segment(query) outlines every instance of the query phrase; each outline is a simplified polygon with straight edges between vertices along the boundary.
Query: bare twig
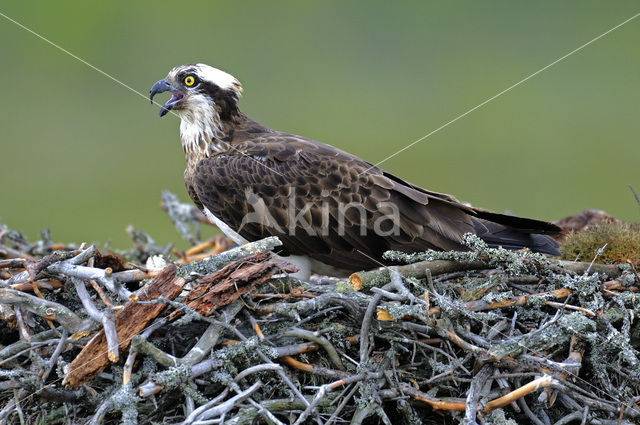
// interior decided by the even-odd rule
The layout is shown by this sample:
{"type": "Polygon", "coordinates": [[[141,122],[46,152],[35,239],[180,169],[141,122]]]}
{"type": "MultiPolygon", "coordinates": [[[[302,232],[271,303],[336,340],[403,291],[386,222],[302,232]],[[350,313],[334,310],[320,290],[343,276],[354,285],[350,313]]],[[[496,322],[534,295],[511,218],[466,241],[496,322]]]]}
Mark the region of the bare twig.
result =
{"type": "Polygon", "coordinates": [[[58,303],[39,298],[22,292],[7,288],[0,288],[0,303],[20,306],[28,310],[45,318],[56,321],[71,333],[74,333],[87,328],[88,324],[81,319],[76,314],[66,307],[58,303]]]}
{"type": "Polygon", "coordinates": [[[113,317],[109,314],[98,310],[92,301],[83,281],[76,278],[71,278],[79,298],[87,313],[92,319],[102,324],[108,347],[108,357],[111,362],[117,362],[119,359],[118,338],[115,323],[113,317]]]}

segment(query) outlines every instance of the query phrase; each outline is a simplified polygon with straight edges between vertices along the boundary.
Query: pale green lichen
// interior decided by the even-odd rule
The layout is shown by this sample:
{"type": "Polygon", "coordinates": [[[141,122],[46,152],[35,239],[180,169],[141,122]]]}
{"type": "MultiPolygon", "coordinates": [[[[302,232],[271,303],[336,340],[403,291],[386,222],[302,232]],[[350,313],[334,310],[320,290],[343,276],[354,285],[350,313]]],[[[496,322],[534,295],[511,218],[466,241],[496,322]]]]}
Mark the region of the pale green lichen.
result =
{"type": "Polygon", "coordinates": [[[434,374],[437,374],[446,372],[451,371],[452,367],[452,365],[451,364],[447,364],[434,360],[430,357],[425,357],[425,359],[433,371],[434,374]]]}
{"type": "MultiPolygon", "coordinates": [[[[234,380],[239,371],[264,361],[277,355],[272,346],[283,347],[304,341],[282,336],[283,331],[298,326],[321,334],[342,354],[356,360],[345,365],[353,375],[366,371],[383,372],[386,379],[372,379],[361,383],[357,401],[372,415],[384,415],[398,399],[375,399],[376,394],[391,390],[389,383],[397,379],[402,383],[417,382],[421,389],[440,399],[463,398],[478,361],[495,361],[486,352],[499,358],[511,354],[520,371],[538,370],[543,362],[554,370],[553,363],[566,359],[570,340],[575,336],[586,345],[579,377],[588,376],[592,389],[609,402],[616,400],[631,406],[640,384],[640,322],[640,294],[630,291],[639,284],[631,267],[626,264],[619,280],[628,290],[610,288],[615,294],[602,290],[602,284],[614,277],[591,274],[579,276],[561,272],[554,262],[547,268],[543,259],[525,252],[494,249],[472,237],[464,237],[472,250],[460,253],[421,253],[419,259],[453,259],[490,262],[495,269],[434,275],[432,282],[417,278],[403,278],[404,286],[420,299],[428,292],[430,305],[440,307],[439,315],[426,316],[426,306],[406,298],[400,301],[383,301],[379,306],[390,313],[395,322],[373,322],[370,332],[370,355],[359,363],[358,344],[352,345],[344,338],[360,335],[362,315],[373,295],[365,292],[354,292],[346,282],[337,283],[338,291],[331,285],[307,285],[307,291],[317,297],[309,300],[287,300],[268,315],[249,310],[258,321],[269,343],[262,343],[255,337],[225,346],[217,345],[207,355],[214,368],[195,380],[190,378],[188,369],[170,368],[161,372],[151,356],[142,356],[142,366],[133,374],[128,388],[121,387],[122,364],[110,364],[105,372],[112,376],[100,375],[90,384],[98,390],[97,396],[87,395],[87,406],[95,407],[105,400],[114,399],[112,410],[122,412],[122,422],[135,423],[139,410],[141,422],[154,406],[160,414],[183,416],[186,395],[198,405],[227,388],[237,390],[259,380],[264,384],[251,398],[265,406],[273,396],[298,402],[294,411],[274,410],[274,414],[284,418],[305,408],[274,371],[258,372],[237,384],[234,380]],[[559,299],[550,294],[528,296],[526,305],[479,312],[469,311],[467,301],[495,302],[516,296],[555,290],[568,287],[573,293],[567,298],[559,299]],[[139,400],[132,391],[143,378],[156,380],[167,387],[161,395],[139,400]],[[448,341],[450,331],[479,349],[465,350],[448,341]],[[596,316],[561,308],[563,303],[593,310],[596,316]],[[328,294],[335,298],[339,290],[341,303],[326,300],[328,294]],[[427,383],[429,379],[445,372],[451,372],[427,383]],[[438,345],[425,340],[439,337],[438,345]],[[418,319],[398,320],[406,315],[418,319]],[[553,306],[547,305],[548,300],[560,303],[553,306]]],[[[182,328],[175,322],[165,325],[165,331],[148,336],[154,345],[178,357],[183,356],[209,325],[210,319],[194,314],[188,320],[199,319],[182,328]]],[[[311,400],[317,388],[336,379],[299,371],[283,365],[292,382],[311,400]]],[[[296,355],[296,359],[319,367],[334,368],[323,349],[296,355]]],[[[248,320],[238,317],[224,333],[224,339],[253,334],[248,320]]],[[[272,280],[264,292],[288,294],[299,282],[292,278],[272,280]]],[[[535,395],[530,397],[530,406],[537,412],[546,411],[553,424],[566,414],[562,407],[551,409],[535,402],[535,395]]],[[[507,406],[487,415],[484,422],[512,425],[511,412],[507,406]]],[[[28,358],[32,370],[46,368],[42,350],[32,350],[28,358]]],[[[8,375],[4,378],[36,385],[26,372],[22,375],[8,375]]],[[[47,418],[53,417],[52,402],[26,408],[47,410],[47,418]]],[[[444,421],[462,420],[461,414],[447,412],[444,421]]],[[[58,363],[57,373],[62,378],[64,361],[65,352],[58,363]]],[[[353,412],[355,407],[352,397],[343,412],[353,412]]],[[[248,405],[234,408],[232,415],[247,409],[256,409],[248,405]]],[[[117,423],[120,414],[105,418],[110,423],[117,423]]],[[[62,295],[51,292],[50,296],[60,303],[62,295]]],[[[380,279],[389,282],[389,274],[380,273],[380,279]]],[[[329,402],[335,394],[330,394],[318,404],[329,402]]],[[[257,411],[247,417],[260,421],[257,411]]],[[[421,409],[415,408],[421,418],[428,421],[421,409]]],[[[37,328],[47,324],[36,318],[37,328]]],[[[410,256],[403,254],[405,259],[418,259],[418,255],[410,256]]],[[[152,418],[146,416],[143,421],[152,423],[152,418]]],[[[334,409],[342,399],[334,399],[334,409]]],[[[410,423],[410,412],[403,418],[410,423]]]]}
{"type": "Polygon", "coordinates": [[[209,400],[202,393],[198,391],[196,386],[193,382],[189,382],[181,388],[184,395],[193,399],[193,401],[201,405],[207,403],[209,400]]]}
{"type": "Polygon", "coordinates": [[[0,243],[4,243],[8,245],[28,245],[28,241],[25,235],[18,231],[13,230],[9,228],[4,224],[0,223],[0,243]]]}
{"type": "Polygon", "coordinates": [[[223,370],[216,370],[208,374],[212,382],[216,382],[231,389],[236,392],[241,392],[242,390],[238,384],[234,379],[232,375],[223,370]]]}
{"type": "Polygon", "coordinates": [[[498,302],[501,301],[509,299],[514,297],[514,295],[512,291],[507,291],[505,292],[493,292],[489,293],[482,297],[482,300],[487,302],[488,303],[498,302]]]}
{"type": "Polygon", "coordinates": [[[635,284],[636,280],[635,274],[629,271],[624,271],[622,275],[621,274],[620,279],[625,287],[627,287],[631,286],[635,284]]]}
{"type": "Polygon", "coordinates": [[[453,260],[454,261],[474,261],[478,259],[476,253],[468,251],[439,251],[429,250],[424,252],[410,253],[406,253],[399,251],[387,251],[383,254],[383,258],[394,262],[411,264],[420,261],[453,260]]]}
{"type": "Polygon", "coordinates": [[[186,364],[181,364],[179,365],[170,367],[163,371],[155,373],[152,377],[152,380],[166,389],[171,389],[181,387],[189,378],[191,374],[191,367],[186,364]]]}
{"type": "Polygon", "coordinates": [[[566,314],[559,318],[558,323],[563,329],[571,334],[582,337],[584,337],[596,330],[596,323],[581,312],[575,312],[566,314]]]}
{"type": "Polygon", "coordinates": [[[581,275],[573,276],[567,275],[560,277],[560,279],[565,287],[571,289],[575,292],[579,294],[588,296],[593,294],[599,292],[601,284],[598,274],[594,274],[588,275],[581,275]]]}
{"type": "Polygon", "coordinates": [[[400,399],[397,403],[398,410],[402,415],[404,425],[423,425],[423,421],[418,413],[411,405],[408,401],[404,399],[400,399]]]}
{"type": "Polygon", "coordinates": [[[428,292],[428,287],[421,280],[414,277],[406,277],[402,279],[406,283],[410,284],[413,289],[414,289],[414,295],[422,296],[424,293],[428,292]]]}
{"type": "Polygon", "coordinates": [[[148,234],[141,230],[137,229],[130,225],[125,229],[134,243],[134,248],[124,251],[116,251],[121,255],[130,261],[144,264],[149,257],[155,255],[168,256],[174,244],[170,244],[166,246],[159,246],[155,240],[148,234]]]}
{"type": "Polygon", "coordinates": [[[254,364],[259,360],[257,353],[258,350],[270,359],[274,359],[278,357],[278,353],[276,349],[260,342],[258,338],[254,336],[243,341],[220,348],[213,353],[213,358],[219,360],[221,364],[220,369],[211,373],[216,373],[220,371],[234,375],[239,371],[254,364]]]}
{"type": "Polygon", "coordinates": [[[342,294],[343,294],[354,291],[352,287],[349,282],[345,281],[337,281],[335,285],[335,292],[342,294]]]}
{"type": "Polygon", "coordinates": [[[490,412],[486,419],[488,423],[495,425],[519,425],[516,421],[507,417],[503,409],[499,408],[494,410],[490,412]]]}
{"type": "Polygon", "coordinates": [[[479,321],[481,323],[489,323],[501,317],[498,313],[489,311],[490,312],[476,312],[468,310],[463,302],[436,294],[431,296],[440,308],[443,317],[451,318],[458,322],[465,318],[479,321]]]}
{"type": "Polygon", "coordinates": [[[380,306],[380,308],[387,312],[391,316],[393,320],[397,320],[401,318],[409,316],[421,319],[424,323],[430,321],[427,317],[427,309],[421,304],[408,305],[406,304],[395,304],[389,303],[380,306]]]}
{"type": "Polygon", "coordinates": [[[529,352],[538,353],[555,347],[564,345],[569,341],[571,334],[567,333],[562,325],[555,323],[545,328],[526,334],[516,337],[511,338],[502,343],[493,345],[489,350],[490,356],[500,359],[507,356],[511,356],[516,358],[525,352],[529,352]]]}
{"type": "Polygon", "coordinates": [[[136,392],[131,383],[121,386],[116,392],[111,395],[112,406],[113,410],[121,411],[122,415],[121,424],[134,425],[138,423],[138,415],[137,404],[143,401],[141,398],[136,395],[136,392]]]}
{"type": "Polygon", "coordinates": [[[409,254],[396,251],[388,251],[384,253],[384,258],[392,261],[410,263],[421,261],[447,260],[471,262],[472,261],[483,261],[490,265],[504,270],[508,275],[512,276],[536,273],[540,267],[549,264],[549,260],[544,254],[536,253],[526,250],[513,251],[502,248],[490,248],[484,241],[474,234],[470,233],[463,234],[462,242],[465,246],[469,247],[471,251],[436,251],[430,250],[425,252],[409,254]]]}
{"type": "Polygon", "coordinates": [[[531,309],[539,309],[545,306],[547,301],[550,300],[554,300],[555,298],[552,294],[536,295],[538,294],[530,296],[527,300],[527,306],[531,309]]]}

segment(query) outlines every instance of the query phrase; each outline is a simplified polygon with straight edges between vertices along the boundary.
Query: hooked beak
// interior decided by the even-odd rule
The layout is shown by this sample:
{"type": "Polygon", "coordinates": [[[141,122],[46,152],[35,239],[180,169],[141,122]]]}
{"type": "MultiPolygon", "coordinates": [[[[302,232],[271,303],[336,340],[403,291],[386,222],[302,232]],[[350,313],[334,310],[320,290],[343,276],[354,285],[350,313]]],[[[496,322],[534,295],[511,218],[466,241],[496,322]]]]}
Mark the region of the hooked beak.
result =
{"type": "Polygon", "coordinates": [[[167,114],[177,104],[184,98],[184,94],[182,92],[175,88],[164,79],[163,79],[156,82],[152,87],[150,91],[150,99],[153,104],[153,99],[156,94],[168,91],[172,92],[172,97],[164,104],[159,113],[160,118],[161,117],[167,114]]]}

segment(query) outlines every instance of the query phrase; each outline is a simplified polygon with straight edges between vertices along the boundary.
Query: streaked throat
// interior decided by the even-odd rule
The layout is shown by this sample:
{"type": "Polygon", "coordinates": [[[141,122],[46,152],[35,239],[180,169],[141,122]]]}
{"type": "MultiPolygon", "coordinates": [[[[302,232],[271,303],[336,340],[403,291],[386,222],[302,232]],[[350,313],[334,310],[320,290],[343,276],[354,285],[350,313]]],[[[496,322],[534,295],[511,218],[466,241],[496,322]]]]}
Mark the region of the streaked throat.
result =
{"type": "Polygon", "coordinates": [[[181,119],[180,130],[181,143],[185,154],[186,161],[189,166],[193,166],[203,159],[208,157],[214,153],[225,150],[226,143],[222,142],[221,137],[221,121],[219,113],[214,103],[204,101],[198,101],[196,105],[192,105],[188,108],[184,108],[177,111],[181,119]]]}

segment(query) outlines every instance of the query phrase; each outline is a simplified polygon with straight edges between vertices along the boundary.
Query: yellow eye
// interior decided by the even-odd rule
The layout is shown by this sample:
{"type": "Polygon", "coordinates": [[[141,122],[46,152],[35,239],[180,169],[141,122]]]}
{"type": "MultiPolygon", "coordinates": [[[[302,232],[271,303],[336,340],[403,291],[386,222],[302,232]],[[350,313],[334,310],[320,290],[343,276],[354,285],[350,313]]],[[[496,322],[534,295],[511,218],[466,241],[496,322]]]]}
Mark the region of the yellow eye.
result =
{"type": "Polygon", "coordinates": [[[184,80],[185,85],[190,86],[194,85],[195,81],[194,77],[192,76],[186,76],[184,80]]]}

